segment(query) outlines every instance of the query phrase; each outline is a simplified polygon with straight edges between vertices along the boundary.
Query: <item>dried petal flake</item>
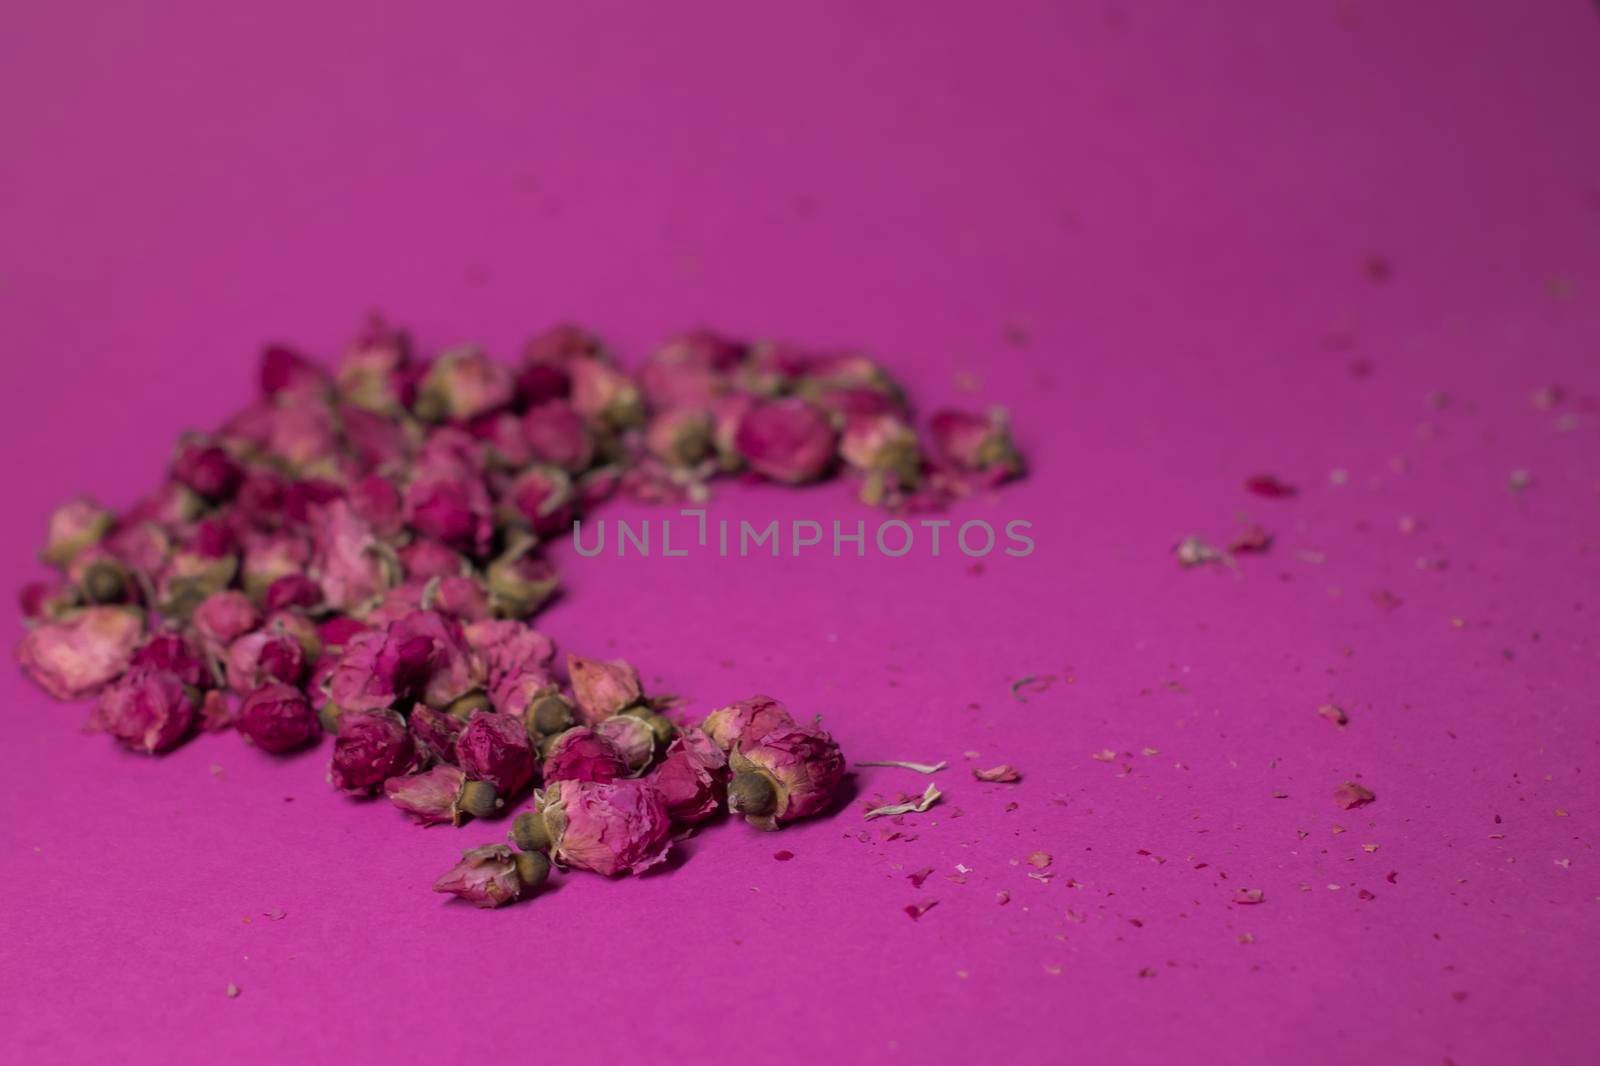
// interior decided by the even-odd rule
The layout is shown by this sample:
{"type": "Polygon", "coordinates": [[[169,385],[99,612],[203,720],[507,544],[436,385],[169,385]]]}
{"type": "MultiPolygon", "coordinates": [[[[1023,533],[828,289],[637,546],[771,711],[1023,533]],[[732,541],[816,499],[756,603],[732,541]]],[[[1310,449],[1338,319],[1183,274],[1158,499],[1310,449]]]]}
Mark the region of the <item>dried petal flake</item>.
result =
{"type": "Polygon", "coordinates": [[[1002,764],[986,769],[973,769],[973,776],[980,781],[992,783],[1014,783],[1020,781],[1021,777],[1020,772],[1008,764],[1002,764]]]}
{"type": "Polygon", "coordinates": [[[867,821],[875,818],[913,813],[923,813],[939,800],[942,794],[933,784],[929,784],[922,796],[917,800],[883,806],[867,811],[864,816],[867,821]]]}

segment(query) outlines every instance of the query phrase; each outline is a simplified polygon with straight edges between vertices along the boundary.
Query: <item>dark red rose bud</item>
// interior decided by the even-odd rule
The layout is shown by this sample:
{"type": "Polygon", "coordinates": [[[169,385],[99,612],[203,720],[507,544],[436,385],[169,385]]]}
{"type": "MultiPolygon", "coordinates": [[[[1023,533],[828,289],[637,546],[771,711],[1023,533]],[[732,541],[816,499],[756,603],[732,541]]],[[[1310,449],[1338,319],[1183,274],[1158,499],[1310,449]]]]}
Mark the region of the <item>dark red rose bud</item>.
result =
{"type": "Polygon", "coordinates": [[[194,724],[197,712],[194,693],[175,674],[151,668],[131,670],[103,692],[91,717],[91,728],[109,733],[130,749],[154,754],[171,749],[188,735],[194,724]]]}
{"type": "Polygon", "coordinates": [[[345,645],[359,634],[369,631],[369,627],[357,619],[340,615],[328,619],[317,626],[317,636],[326,649],[342,651],[345,645]]]}
{"type": "Polygon", "coordinates": [[[497,794],[506,798],[514,797],[532,780],[536,763],[536,757],[523,724],[510,716],[481,712],[474,715],[456,740],[456,763],[471,779],[486,781],[494,785],[497,794]]]}
{"type": "Polygon", "coordinates": [[[235,719],[236,729],[259,748],[274,754],[285,753],[302,747],[316,738],[321,732],[317,717],[300,689],[273,682],[257,689],[244,700],[235,719]]]}
{"type": "Polygon", "coordinates": [[[674,739],[668,747],[661,761],[648,777],[661,794],[671,818],[679,824],[697,824],[716,813],[725,801],[727,782],[727,757],[710,738],[698,731],[690,731],[674,739]]]}
{"type": "Polygon", "coordinates": [[[381,711],[370,713],[345,713],[340,717],[330,770],[330,780],[334,787],[351,794],[373,794],[388,778],[403,775],[414,761],[415,751],[412,740],[401,717],[393,712],[381,711]]]}
{"type": "Polygon", "coordinates": [[[604,346],[597,335],[573,323],[559,323],[530,338],[525,344],[521,353],[524,364],[532,366],[549,366],[564,367],[574,359],[581,357],[598,357],[604,355],[604,346]]]}
{"type": "Polygon", "coordinates": [[[264,603],[265,610],[269,612],[294,608],[314,610],[323,604],[323,594],[320,585],[303,575],[287,575],[276,580],[268,589],[264,603]]]}
{"type": "Polygon", "coordinates": [[[401,494],[394,481],[384,476],[373,474],[356,481],[350,488],[347,497],[350,506],[356,517],[367,524],[378,537],[392,539],[400,536],[404,528],[401,494]]]}
{"type": "Polygon", "coordinates": [[[569,395],[571,387],[570,377],[561,367],[547,364],[533,364],[517,370],[515,382],[517,407],[524,409],[557,399],[563,399],[569,395]]]}
{"type": "Polygon", "coordinates": [[[419,753],[426,760],[445,763],[455,763],[456,740],[467,725],[465,718],[428,707],[424,704],[415,704],[411,711],[408,724],[419,753]]]}
{"type": "Polygon", "coordinates": [[[18,602],[24,618],[30,622],[59,620],[80,603],[76,587],[57,581],[35,581],[24,585],[19,591],[18,602]]]}
{"type": "Polygon", "coordinates": [[[187,638],[176,632],[169,631],[151,636],[129,659],[130,668],[144,667],[174,674],[187,686],[201,690],[212,687],[214,679],[202,653],[187,638]]]}
{"type": "Polygon", "coordinates": [[[204,694],[199,711],[201,730],[210,733],[220,732],[233,727],[233,713],[227,693],[220,689],[211,689],[204,694]]]}
{"type": "Polygon", "coordinates": [[[297,685],[304,675],[306,661],[305,652],[300,643],[291,637],[261,629],[238,639],[228,648],[226,670],[229,687],[241,695],[247,695],[270,680],[297,685]]]}
{"type": "Polygon", "coordinates": [[[309,360],[286,346],[275,344],[264,349],[260,363],[259,380],[263,395],[274,396],[283,393],[319,394],[327,390],[329,383],[326,373],[309,360]]]}
{"type": "Polygon", "coordinates": [[[173,462],[172,471],[173,478],[203,497],[214,502],[226,501],[235,493],[244,476],[242,468],[226,450],[203,440],[192,440],[181,445],[173,462]]]}
{"type": "Polygon", "coordinates": [[[592,728],[580,726],[566,731],[552,738],[546,745],[543,763],[543,778],[546,783],[562,780],[609,782],[628,776],[630,770],[626,756],[612,741],[598,734],[592,728]]]}

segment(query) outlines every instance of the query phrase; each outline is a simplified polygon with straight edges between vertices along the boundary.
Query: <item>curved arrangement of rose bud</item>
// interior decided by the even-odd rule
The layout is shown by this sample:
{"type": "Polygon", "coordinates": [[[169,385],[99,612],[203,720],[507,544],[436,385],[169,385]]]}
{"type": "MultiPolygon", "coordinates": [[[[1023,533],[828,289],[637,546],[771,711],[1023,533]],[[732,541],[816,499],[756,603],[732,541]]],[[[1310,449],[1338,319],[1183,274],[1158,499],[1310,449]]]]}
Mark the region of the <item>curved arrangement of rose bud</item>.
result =
{"type": "Polygon", "coordinates": [[[525,896],[557,865],[617,876],[661,863],[677,836],[725,809],[768,831],[827,809],[845,770],[838,746],[825,731],[794,719],[780,702],[759,695],[711,713],[698,728],[672,720],[627,661],[564,656],[528,622],[553,595],[559,579],[540,547],[614,493],[657,502],[702,498],[709,480],[729,473],[791,485],[845,472],[873,506],[927,508],[1022,472],[1003,414],[935,413],[923,445],[900,387],[867,357],[740,343],[702,330],[667,342],[633,375],[620,368],[592,333],[566,324],[533,337],[514,368],[469,347],[422,358],[406,334],[374,318],[329,371],[281,346],[263,354],[260,399],[213,430],[180,438],[164,483],[119,515],[81,498],[52,514],[42,558],[60,573],[21,590],[28,630],[16,654],[33,680],[62,701],[96,697],[90,725],[140,753],[164,753],[196,732],[232,729],[266,753],[289,753],[334,735],[329,783],[352,796],[383,795],[421,824],[458,824],[505,809],[542,782],[505,844],[473,848],[434,888],[491,907],[525,896]]]}

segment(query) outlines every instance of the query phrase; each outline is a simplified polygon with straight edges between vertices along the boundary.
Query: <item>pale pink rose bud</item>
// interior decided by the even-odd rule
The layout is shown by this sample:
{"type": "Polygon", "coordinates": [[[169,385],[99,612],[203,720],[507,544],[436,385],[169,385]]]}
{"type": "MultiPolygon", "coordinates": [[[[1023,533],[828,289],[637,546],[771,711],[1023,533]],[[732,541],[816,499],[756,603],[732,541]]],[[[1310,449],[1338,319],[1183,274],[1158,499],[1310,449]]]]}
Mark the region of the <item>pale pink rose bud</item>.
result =
{"type": "Polygon", "coordinates": [[[241,483],[244,473],[238,462],[223,448],[202,438],[187,440],[180,445],[172,465],[172,476],[174,480],[188,487],[201,496],[213,502],[222,502],[231,498],[241,483]]]}
{"type": "Polygon", "coordinates": [[[740,420],[734,439],[735,448],[752,470],[771,479],[788,483],[802,483],[816,479],[827,471],[834,457],[835,432],[826,415],[805,400],[791,397],[782,399],[756,402],[740,420]]]}
{"type": "Polygon", "coordinates": [[[830,414],[840,419],[865,419],[891,415],[904,420],[908,414],[902,399],[895,395],[869,388],[845,388],[822,391],[808,397],[830,414]]]}
{"type": "Polygon", "coordinates": [[[264,423],[268,433],[265,451],[296,472],[309,472],[337,454],[339,445],[339,437],[332,410],[324,403],[308,401],[274,406],[264,423]]]}
{"type": "Polygon", "coordinates": [[[647,783],[625,779],[610,783],[566,780],[549,785],[537,796],[537,814],[542,816],[550,843],[549,853],[553,863],[612,876],[626,873],[639,874],[664,861],[671,846],[671,822],[659,791],[647,783]]]}
{"type": "Polygon", "coordinates": [[[264,609],[270,612],[285,610],[296,610],[313,611],[325,602],[320,584],[303,575],[284,575],[269,586],[264,601],[264,609]]]}
{"type": "Polygon", "coordinates": [[[545,535],[562,532],[570,527],[573,513],[573,491],[570,477],[558,466],[534,466],[521,473],[507,485],[501,500],[502,512],[508,521],[531,529],[537,533],[545,535]]]}
{"type": "Polygon", "coordinates": [[[226,666],[228,686],[243,697],[266,683],[275,681],[297,686],[304,676],[307,659],[303,646],[292,637],[263,628],[236,639],[228,648],[226,666]]]}
{"type": "Polygon", "coordinates": [[[493,908],[512,902],[533,891],[548,877],[549,863],[541,854],[525,852],[519,853],[504,845],[489,845],[465,852],[461,861],[434,884],[434,891],[455,895],[481,908],[493,908]]]}
{"type": "Polygon", "coordinates": [[[629,776],[638,776],[651,764],[657,743],[657,733],[645,719],[631,714],[612,716],[592,726],[596,734],[612,742],[623,755],[628,768],[629,776]]]}
{"type": "Polygon", "coordinates": [[[389,778],[404,774],[414,762],[415,748],[403,719],[391,710],[366,713],[345,713],[339,717],[338,728],[330,770],[330,779],[335,788],[351,794],[372,794],[389,778]]]}
{"type": "Polygon", "coordinates": [[[244,548],[241,566],[241,583],[246,593],[253,597],[263,598],[270,585],[282,576],[304,572],[310,565],[313,548],[310,540],[296,533],[277,532],[273,533],[246,533],[243,538],[244,548]]]}
{"type": "Polygon", "coordinates": [[[1020,475],[1024,466],[1011,438],[1005,413],[997,408],[987,416],[953,410],[936,412],[929,421],[933,454],[942,465],[959,473],[978,475],[983,483],[993,484],[1020,475]]]}
{"type": "Polygon", "coordinates": [[[650,420],[646,432],[646,445],[652,455],[670,467],[694,467],[712,455],[715,449],[713,419],[711,413],[705,409],[675,408],[658,413],[650,420]]]}
{"type": "Polygon", "coordinates": [[[603,660],[588,659],[569,653],[566,662],[577,704],[579,722],[593,724],[610,717],[641,701],[642,689],[636,669],[623,659],[603,660]]]}
{"type": "Polygon", "coordinates": [[[784,342],[762,341],[753,346],[737,375],[742,388],[761,395],[769,396],[791,391],[800,384],[802,376],[813,358],[809,353],[784,342]]]}
{"type": "Polygon", "coordinates": [[[715,396],[726,389],[728,374],[743,360],[746,350],[745,345],[705,330],[697,330],[670,340],[651,356],[638,373],[638,380],[645,397],[653,408],[664,411],[676,408],[706,408],[715,396]]]}
{"type": "Polygon", "coordinates": [[[844,758],[831,736],[818,728],[798,725],[770,732],[754,744],[733,752],[729,758],[733,777],[729,786],[730,811],[744,814],[748,823],[763,829],[776,830],[780,825],[824,811],[832,802],[845,770],[844,758]]]}
{"type": "Polygon", "coordinates": [[[234,720],[235,728],[257,747],[274,754],[286,753],[304,746],[321,734],[318,719],[303,693],[297,688],[287,684],[269,683],[257,689],[245,698],[234,720]]]}
{"type": "Polygon", "coordinates": [[[470,564],[456,551],[436,541],[425,538],[414,538],[397,552],[407,580],[425,582],[431,579],[459,576],[470,572],[470,564]]]}
{"type": "Polygon", "coordinates": [[[143,612],[115,606],[96,606],[82,609],[57,622],[40,623],[28,632],[17,649],[18,661],[33,680],[59,700],[75,700],[95,694],[127,669],[129,658],[143,635],[143,612]]]}
{"type": "Polygon", "coordinates": [[[643,400],[637,387],[623,371],[597,358],[580,357],[570,361],[566,367],[572,383],[571,402],[575,411],[592,422],[617,429],[638,425],[643,419],[643,400]]]}
{"type": "Polygon", "coordinates": [[[60,581],[36,581],[25,584],[19,592],[18,603],[25,620],[31,623],[58,620],[64,617],[80,603],[76,587],[60,581]]]}
{"type": "Polygon", "coordinates": [[[488,566],[486,576],[491,609],[494,614],[509,619],[526,618],[534,614],[551,599],[559,585],[559,577],[554,566],[533,552],[536,542],[532,537],[517,539],[488,566]]]}
{"type": "Polygon", "coordinates": [[[257,628],[260,622],[260,615],[251,599],[240,591],[228,589],[213,593],[200,603],[191,616],[191,623],[209,651],[220,658],[225,649],[241,636],[257,628]]]}
{"type": "Polygon", "coordinates": [[[359,613],[399,581],[399,565],[392,552],[379,542],[371,525],[358,517],[347,501],[337,500],[322,507],[313,508],[311,518],[315,547],[311,570],[318,578],[326,602],[332,609],[359,613]]]}
{"type": "Polygon", "coordinates": [[[500,805],[492,784],[486,781],[472,781],[457,767],[442,765],[420,773],[390,778],[384,784],[384,791],[392,803],[422,825],[447,824],[458,826],[469,816],[484,817],[493,813],[500,805]]]}
{"type": "Polygon", "coordinates": [[[514,379],[509,368],[492,360],[479,349],[464,346],[442,354],[431,365],[419,385],[413,407],[414,414],[425,421],[436,422],[444,421],[464,422],[510,404],[514,394],[514,379]]]}
{"type": "Polygon", "coordinates": [[[433,650],[428,662],[428,670],[421,692],[421,701],[440,710],[467,693],[481,688],[484,680],[483,665],[466,642],[461,622],[434,611],[416,611],[389,625],[390,638],[404,643],[423,637],[432,641],[433,650]]]}
{"type": "Polygon", "coordinates": [[[319,396],[327,391],[329,384],[326,373],[307,358],[284,345],[274,344],[264,348],[260,363],[259,378],[262,393],[266,396],[279,396],[287,394],[302,394],[319,396]]]}
{"type": "Polygon", "coordinates": [[[169,631],[153,635],[130,656],[129,669],[147,668],[174,674],[183,684],[198,690],[210,688],[214,680],[201,651],[180,633],[169,631]]]}
{"type": "Polygon", "coordinates": [[[702,731],[722,750],[726,752],[759,742],[764,736],[778,729],[795,725],[794,720],[782,703],[770,697],[758,695],[717,710],[708,715],[701,726],[702,731]]]}
{"type": "Polygon", "coordinates": [[[847,390],[867,390],[898,397],[900,388],[882,367],[871,359],[858,353],[845,351],[814,354],[803,360],[801,390],[820,393],[847,390]]]}
{"type": "Polygon", "coordinates": [[[915,432],[905,421],[892,413],[850,417],[846,422],[839,449],[841,457],[858,472],[867,473],[883,470],[894,471],[907,485],[913,485],[921,467],[921,456],[915,432]]]}
{"type": "Polygon", "coordinates": [[[554,735],[546,745],[542,769],[543,778],[546,783],[565,780],[607,782],[626,777],[630,772],[627,758],[613,742],[589,727],[579,726],[554,735]]]}
{"type": "Polygon", "coordinates": [[[64,569],[79,552],[100,542],[111,531],[116,517],[87,497],[80,497],[56,509],[50,516],[45,547],[40,553],[45,562],[64,569]]]}
{"type": "Polygon", "coordinates": [[[374,315],[363,330],[341,356],[336,375],[338,394],[347,403],[379,414],[394,414],[411,405],[415,383],[407,371],[411,360],[411,343],[408,333],[391,327],[381,316],[374,315]]]}
{"type": "Polygon", "coordinates": [[[711,739],[699,731],[689,731],[672,740],[659,763],[647,779],[660,791],[670,817],[676,823],[690,825],[702,822],[717,812],[725,801],[727,777],[727,758],[711,739]]]}
{"type": "Polygon", "coordinates": [[[532,459],[562,468],[570,473],[580,473],[592,464],[595,452],[595,440],[586,422],[565,399],[550,399],[529,408],[522,420],[522,432],[532,459]]]}
{"type": "Polygon", "coordinates": [[[532,779],[536,766],[536,756],[523,724],[519,719],[491,712],[480,712],[472,717],[456,741],[456,763],[471,779],[491,782],[498,795],[507,798],[517,795],[532,779]]]}
{"type": "Polygon", "coordinates": [[[456,757],[455,750],[456,740],[467,724],[465,719],[445,711],[436,710],[419,703],[412,708],[408,721],[408,726],[420,756],[425,761],[453,764],[456,757]]]}
{"type": "Polygon", "coordinates": [[[530,338],[525,344],[521,354],[525,364],[539,366],[549,365],[563,367],[575,359],[582,357],[598,357],[604,354],[604,348],[597,335],[573,323],[559,323],[530,338]]]}
{"type": "Polygon", "coordinates": [[[109,733],[130,749],[152,754],[169,750],[185,738],[196,720],[196,695],[175,674],[144,667],[126,674],[102,692],[91,719],[91,728],[109,733]]]}
{"type": "MultiPolygon", "coordinates": [[[[519,672],[503,675],[489,690],[490,703],[498,713],[511,716],[526,722],[534,705],[549,694],[559,696],[559,689],[548,672],[541,667],[531,666],[519,672]]],[[[562,728],[570,726],[570,719],[562,728]]]]}

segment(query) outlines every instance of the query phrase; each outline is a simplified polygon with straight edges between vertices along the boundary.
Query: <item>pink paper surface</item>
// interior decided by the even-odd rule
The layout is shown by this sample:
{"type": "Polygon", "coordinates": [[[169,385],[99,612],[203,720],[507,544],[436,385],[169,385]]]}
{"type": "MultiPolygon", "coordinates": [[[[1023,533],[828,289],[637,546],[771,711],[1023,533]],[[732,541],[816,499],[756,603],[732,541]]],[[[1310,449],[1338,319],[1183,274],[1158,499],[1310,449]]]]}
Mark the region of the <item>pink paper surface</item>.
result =
{"type": "MultiPolygon", "coordinates": [[[[410,323],[427,346],[477,339],[507,358],[530,330],[566,316],[594,324],[631,360],[687,325],[868,349],[897,370],[921,404],[1007,405],[1035,474],[948,517],[1033,522],[1031,557],[850,557],[583,559],[559,549],[569,595],[540,622],[566,649],[636,660],[650,686],[703,710],[760,691],[822,716],[852,759],[948,760],[942,805],[901,825],[862,822],[859,801],[921,790],[928,779],[899,769],[860,768],[849,808],[774,836],[723,823],[693,838],[666,872],[616,884],[572,873],[532,903],[481,913],[427,891],[462,848],[501,839],[505,822],[420,831],[389,806],[341,799],[324,784],[327,747],[282,761],[217,735],[152,761],[78,733],[87,707],[55,704],[13,670],[0,677],[6,817],[0,821],[0,1044],[16,1062],[1151,1062],[1585,1062],[1596,1045],[1600,572],[1600,18],[1581,3],[1328,3],[312,5],[35,5],[10,11],[0,38],[0,317],[5,329],[3,584],[28,581],[49,508],[81,490],[120,506],[157,478],[178,430],[211,424],[249,396],[260,342],[278,337],[330,356],[373,306],[410,323]],[[1221,542],[1256,520],[1277,539],[1234,569],[1180,570],[1169,549],[1189,532],[1221,542]],[[1349,779],[1378,793],[1370,808],[1338,811],[1330,792],[1349,779]],[[1301,487],[1285,501],[1243,491],[1258,472],[1301,487]],[[1021,784],[980,785],[969,769],[1007,761],[1021,784]],[[1315,711],[1332,700],[1351,716],[1342,733],[1315,711]],[[1029,878],[1032,851],[1053,855],[1048,882],[1029,878]],[[1047,674],[1054,683],[1013,699],[1014,682],[1047,674]],[[1545,385],[1565,390],[1551,410],[1529,401],[1545,385]]],[[[801,492],[720,486],[712,518],[878,522],[838,484],[801,492]]]]}

